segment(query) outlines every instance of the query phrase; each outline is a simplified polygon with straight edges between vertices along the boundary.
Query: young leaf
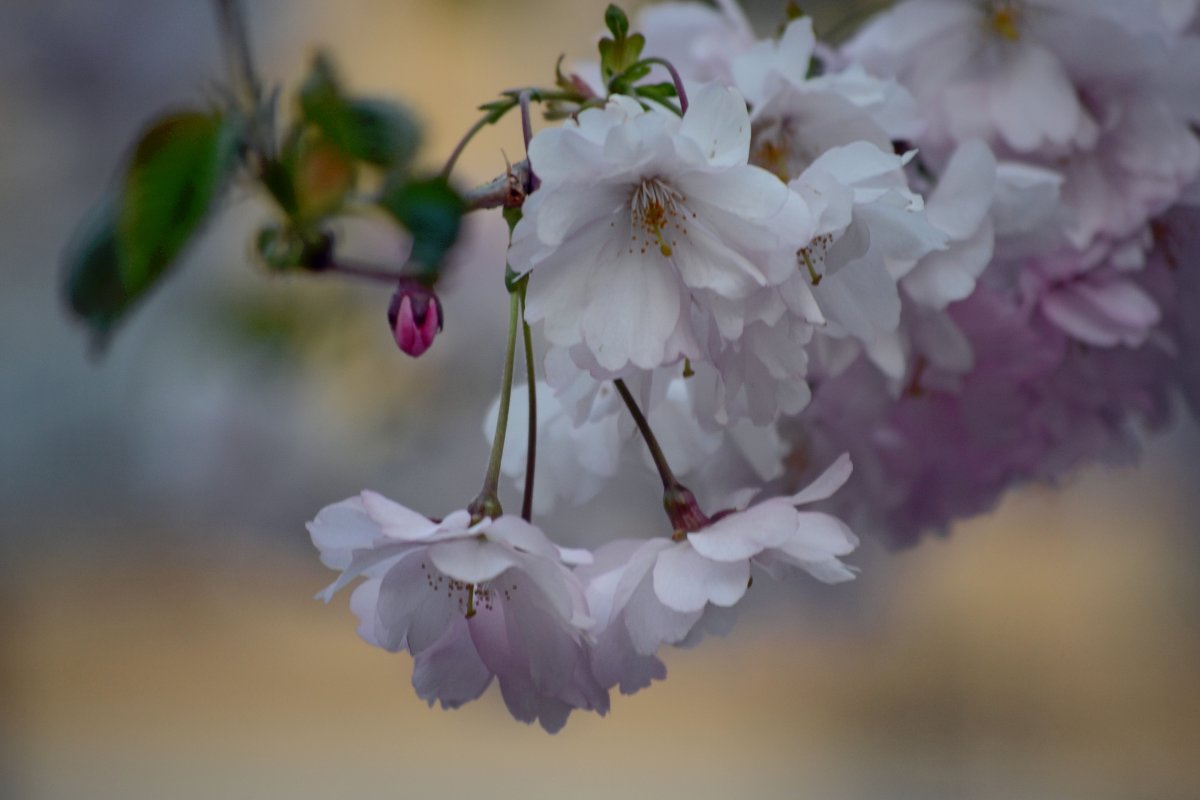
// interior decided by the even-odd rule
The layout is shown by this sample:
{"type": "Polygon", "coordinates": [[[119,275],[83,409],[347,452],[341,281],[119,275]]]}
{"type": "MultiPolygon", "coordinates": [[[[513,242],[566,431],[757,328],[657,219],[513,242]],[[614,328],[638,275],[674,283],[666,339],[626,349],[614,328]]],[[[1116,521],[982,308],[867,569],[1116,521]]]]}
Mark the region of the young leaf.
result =
{"type": "Polygon", "coordinates": [[[116,235],[120,280],[128,291],[137,292],[149,286],[166,271],[201,224],[236,164],[237,126],[227,119],[199,112],[182,112],[159,119],[141,138],[125,176],[116,235]]]}
{"type": "Polygon", "coordinates": [[[117,243],[118,205],[110,199],[93,210],[76,231],[67,249],[65,260],[64,291],[65,298],[72,311],[86,323],[91,330],[94,345],[98,348],[103,346],[115,325],[141,292],[128,290],[122,281],[117,243]]]}
{"type": "Polygon", "coordinates": [[[624,11],[613,3],[606,8],[605,21],[607,27],[617,41],[622,39],[628,34],[629,26],[628,18],[624,11]]]}
{"type": "Polygon", "coordinates": [[[410,233],[413,239],[410,259],[430,273],[436,273],[446,253],[457,239],[461,218],[465,210],[463,201],[444,179],[439,177],[396,184],[387,188],[380,199],[380,205],[397,219],[410,233]]]}
{"type": "Polygon", "coordinates": [[[394,169],[408,166],[415,154],[420,142],[420,130],[413,116],[402,106],[388,101],[347,97],[343,92],[327,56],[317,55],[311,73],[300,91],[300,107],[304,118],[318,128],[336,146],[350,157],[379,167],[394,169]]]}

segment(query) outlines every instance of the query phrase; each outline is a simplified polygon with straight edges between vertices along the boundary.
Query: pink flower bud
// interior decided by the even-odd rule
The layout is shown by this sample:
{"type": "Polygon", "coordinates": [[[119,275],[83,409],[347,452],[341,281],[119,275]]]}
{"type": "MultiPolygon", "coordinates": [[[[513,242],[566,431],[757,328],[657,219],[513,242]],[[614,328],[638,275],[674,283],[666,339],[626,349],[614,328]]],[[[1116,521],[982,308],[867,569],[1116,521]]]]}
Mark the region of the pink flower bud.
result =
{"type": "Polygon", "coordinates": [[[388,320],[398,347],[407,354],[415,358],[423,354],[431,345],[436,335],[442,328],[443,317],[441,311],[440,302],[432,289],[414,281],[405,281],[400,284],[392,298],[388,311],[388,320]]]}

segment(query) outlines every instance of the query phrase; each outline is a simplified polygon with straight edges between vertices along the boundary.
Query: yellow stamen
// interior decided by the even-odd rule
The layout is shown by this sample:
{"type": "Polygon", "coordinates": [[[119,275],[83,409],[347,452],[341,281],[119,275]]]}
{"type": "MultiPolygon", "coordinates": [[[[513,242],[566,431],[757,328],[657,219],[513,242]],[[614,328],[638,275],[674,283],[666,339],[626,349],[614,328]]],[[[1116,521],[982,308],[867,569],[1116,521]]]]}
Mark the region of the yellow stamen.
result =
{"type": "Polygon", "coordinates": [[[989,26],[993,32],[1010,41],[1017,41],[1020,37],[1021,10],[1014,2],[1000,2],[992,7],[991,15],[989,21],[989,26]]]}

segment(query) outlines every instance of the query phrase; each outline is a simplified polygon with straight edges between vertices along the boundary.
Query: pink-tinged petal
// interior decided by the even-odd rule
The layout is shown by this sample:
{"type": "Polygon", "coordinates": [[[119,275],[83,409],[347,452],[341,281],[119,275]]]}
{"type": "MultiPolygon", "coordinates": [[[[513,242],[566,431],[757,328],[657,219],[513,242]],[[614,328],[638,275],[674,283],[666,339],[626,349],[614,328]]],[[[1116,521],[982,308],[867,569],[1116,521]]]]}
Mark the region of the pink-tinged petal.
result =
{"type": "Polygon", "coordinates": [[[716,166],[731,166],[745,163],[748,157],[751,133],[750,119],[744,98],[736,89],[724,87],[714,83],[705,85],[689,93],[689,107],[681,122],[680,134],[693,140],[700,148],[709,163],[716,166]]]}
{"type": "Polygon", "coordinates": [[[659,555],[652,574],[654,591],[663,604],[675,611],[683,613],[700,612],[708,602],[726,606],[736,603],[745,594],[749,577],[749,561],[719,562],[702,557],[690,544],[681,543],[659,555]]]}
{"type": "Polygon", "coordinates": [[[1084,112],[1080,105],[1075,88],[1058,59],[1039,44],[1023,40],[1012,47],[999,72],[991,80],[990,107],[993,121],[1006,143],[1019,152],[1031,152],[1047,142],[1061,145],[1069,143],[1079,130],[1084,112]]]}
{"type": "Polygon", "coordinates": [[[802,490],[790,498],[789,502],[794,506],[805,505],[829,498],[848,481],[853,471],[853,467],[849,454],[845,453],[840,456],[818,477],[802,490]]]}
{"type": "Polygon", "coordinates": [[[412,683],[417,695],[431,706],[437,701],[445,709],[454,709],[479,697],[491,682],[492,674],[480,659],[467,629],[465,620],[459,616],[441,638],[414,658],[412,683]]]}
{"type": "Polygon", "coordinates": [[[354,550],[370,547],[381,535],[380,527],[367,513],[360,498],[353,497],[322,509],[307,526],[311,539],[320,552],[321,562],[331,568],[341,570],[349,566],[354,550]]]}
{"type": "Polygon", "coordinates": [[[991,261],[994,251],[994,236],[991,224],[985,219],[983,224],[969,239],[952,243],[946,250],[937,251],[925,256],[911,272],[904,276],[902,283],[909,296],[928,309],[943,310],[948,304],[967,298],[976,287],[976,277],[981,274],[991,261]]]}
{"type": "Polygon", "coordinates": [[[382,581],[378,578],[373,578],[365,581],[355,588],[350,597],[350,606],[351,610],[359,620],[358,633],[368,643],[381,648],[396,651],[400,647],[389,648],[382,635],[377,619],[378,599],[382,581]]]}
{"type": "Polygon", "coordinates": [[[414,656],[441,638],[457,613],[456,598],[449,596],[444,580],[431,566],[425,553],[415,553],[403,559],[384,576],[379,591],[376,617],[381,638],[387,649],[393,650],[406,646],[414,656]]]}
{"type": "Polygon", "coordinates": [[[666,356],[666,344],[679,320],[680,310],[680,288],[669,263],[657,252],[641,254],[636,251],[624,254],[611,263],[591,271],[588,283],[588,301],[583,306],[581,325],[584,339],[600,366],[616,372],[630,364],[646,370],[661,366],[666,356]]]}
{"type": "Polygon", "coordinates": [[[996,158],[986,144],[979,140],[970,140],[960,145],[939,177],[937,185],[927,203],[926,210],[929,221],[953,239],[962,240],[972,235],[982,224],[991,206],[995,190],[997,166],[996,158]]]}
{"type": "Polygon", "coordinates": [[[578,642],[562,627],[560,616],[547,608],[544,599],[538,596],[538,588],[515,573],[507,573],[513,576],[510,598],[503,602],[507,629],[511,640],[517,641],[527,657],[529,674],[535,689],[542,694],[558,696],[573,676],[576,662],[582,655],[578,642]]]}
{"type": "Polygon", "coordinates": [[[528,558],[519,567],[522,577],[521,583],[526,584],[528,589],[538,591],[542,604],[553,610],[561,622],[583,629],[590,627],[594,621],[587,615],[587,608],[583,588],[575,574],[562,565],[555,562],[538,558],[528,558]]]}
{"type": "Polygon", "coordinates": [[[655,680],[663,680],[666,676],[666,667],[654,656],[641,655],[635,650],[627,627],[623,622],[618,621],[605,627],[599,634],[594,645],[590,650],[592,671],[599,684],[607,689],[617,685],[622,694],[632,694],[641,689],[646,688],[655,680]]]}
{"type": "Polygon", "coordinates": [[[405,542],[395,544],[383,545],[370,549],[354,551],[350,562],[339,577],[331,584],[316,595],[316,598],[328,603],[336,592],[364,573],[374,576],[383,572],[394,562],[420,545],[405,542]]]}
{"type": "Polygon", "coordinates": [[[426,517],[374,491],[366,490],[360,494],[363,507],[368,515],[382,528],[384,533],[391,538],[409,540],[421,540],[433,534],[437,529],[438,525],[426,517]]]}
{"type": "Polygon", "coordinates": [[[429,558],[438,569],[446,575],[463,582],[475,584],[492,580],[505,570],[520,564],[517,556],[503,546],[485,539],[470,538],[445,541],[432,544],[428,550],[429,558]]]}
{"type": "Polygon", "coordinates": [[[1115,322],[1133,331],[1147,331],[1161,321],[1161,314],[1155,301],[1143,290],[1131,281],[1122,280],[1103,283],[1084,281],[1074,287],[1075,291],[1094,306],[1101,313],[1115,322]]]}
{"type": "Polygon", "coordinates": [[[847,54],[855,61],[866,59],[871,64],[873,54],[895,55],[918,51],[927,43],[956,28],[981,22],[978,7],[956,0],[914,0],[899,5],[874,17],[846,47],[847,54]]]}
{"type": "Polygon", "coordinates": [[[637,586],[630,598],[623,615],[625,624],[635,651],[641,655],[653,656],[663,644],[674,644],[682,641],[702,614],[700,610],[684,613],[673,610],[661,602],[654,591],[652,576],[646,576],[637,586]]]}
{"type": "Polygon", "coordinates": [[[865,258],[856,260],[825,276],[812,291],[822,312],[831,322],[835,322],[848,334],[864,341],[870,341],[897,328],[900,320],[901,302],[895,281],[889,274],[881,260],[865,258]]]}
{"type": "Polygon", "coordinates": [[[1125,332],[1113,324],[1112,320],[1099,311],[1094,305],[1069,287],[1065,287],[1052,292],[1042,298],[1040,306],[1043,314],[1053,323],[1069,335],[1084,342],[1101,347],[1111,347],[1120,343],[1125,332]]]}

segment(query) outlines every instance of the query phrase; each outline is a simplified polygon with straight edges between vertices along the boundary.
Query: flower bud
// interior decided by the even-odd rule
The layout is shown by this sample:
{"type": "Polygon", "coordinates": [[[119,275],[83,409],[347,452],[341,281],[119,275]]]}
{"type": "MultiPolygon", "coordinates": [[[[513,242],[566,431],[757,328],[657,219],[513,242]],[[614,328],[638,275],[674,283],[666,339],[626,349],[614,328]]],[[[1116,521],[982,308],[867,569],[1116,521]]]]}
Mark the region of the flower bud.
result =
{"type": "Polygon", "coordinates": [[[423,354],[431,345],[436,335],[442,328],[443,319],[440,302],[432,288],[415,281],[401,281],[391,300],[388,311],[388,321],[397,345],[405,353],[415,358],[423,354]]]}

